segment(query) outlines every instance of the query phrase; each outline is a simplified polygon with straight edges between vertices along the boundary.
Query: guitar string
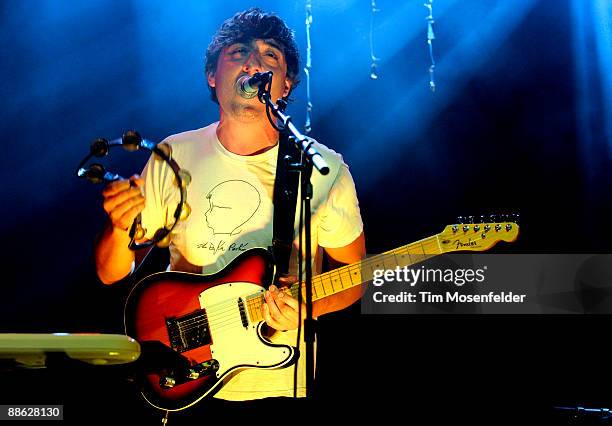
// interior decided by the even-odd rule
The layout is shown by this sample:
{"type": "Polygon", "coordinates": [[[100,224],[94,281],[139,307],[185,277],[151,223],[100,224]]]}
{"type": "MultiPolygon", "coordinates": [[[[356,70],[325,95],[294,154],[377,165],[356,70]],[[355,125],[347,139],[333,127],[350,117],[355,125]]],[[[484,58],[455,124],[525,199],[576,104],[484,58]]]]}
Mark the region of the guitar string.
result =
{"type": "MultiPolygon", "coordinates": [[[[216,330],[222,329],[224,325],[235,322],[236,310],[235,302],[233,298],[231,301],[222,303],[223,307],[219,306],[223,311],[209,307],[210,319],[214,319],[216,323],[215,326],[216,330]]],[[[371,260],[362,262],[362,264],[376,264],[377,267],[382,261],[383,265],[385,258],[396,257],[398,255],[406,255],[400,252],[408,247],[403,247],[392,252],[371,258],[371,260]]],[[[209,316],[205,314],[198,318],[198,317],[182,322],[185,332],[200,327],[200,324],[208,321],[209,316]]],[[[263,297],[260,292],[253,295],[246,296],[248,308],[258,310],[263,303],[263,297]]],[[[303,282],[301,286],[296,285],[292,286],[289,290],[294,298],[297,294],[298,288],[303,287],[303,282]]],[[[425,256],[417,261],[423,261],[432,255],[422,254],[418,254],[418,256],[425,256]]],[[[332,293],[336,292],[333,286],[333,282],[330,274],[330,284],[332,287],[332,293]]],[[[351,286],[345,288],[343,285],[342,290],[355,286],[351,282],[351,286]]],[[[319,283],[324,288],[324,282],[319,279],[319,283]]],[[[336,275],[340,278],[340,282],[342,282],[339,271],[336,275]]],[[[407,254],[410,260],[410,253],[405,253],[407,254]]],[[[249,311],[249,316],[253,316],[249,311]]]]}
{"type": "MultiPolygon", "coordinates": [[[[244,328],[244,326],[241,321],[236,321],[235,309],[234,312],[219,322],[215,323],[213,327],[214,329],[214,334],[219,335],[228,332],[232,330],[244,328]]],[[[261,306],[263,298],[260,295],[259,300],[260,305],[254,306],[257,311],[261,306]]],[[[187,330],[192,330],[192,329],[201,327],[201,325],[194,325],[191,327],[187,328],[187,330]]],[[[263,318],[263,314],[261,319],[258,317],[256,322],[260,322],[263,318]]],[[[296,296],[297,292],[295,292],[294,297],[296,296]]],[[[431,258],[435,255],[430,255],[431,258]]],[[[253,320],[253,318],[250,319],[253,320]]]]}
{"type": "MultiPolygon", "coordinates": [[[[211,312],[211,318],[215,316],[214,328],[216,333],[227,328],[244,327],[241,321],[236,321],[236,306],[232,303],[233,306],[221,313],[219,312],[211,312]]],[[[198,320],[192,319],[188,326],[183,327],[183,331],[190,331],[201,327],[201,325],[205,323],[210,324],[206,316],[198,320]]],[[[254,298],[250,298],[249,301],[251,305],[249,308],[254,310],[258,315],[260,309],[263,304],[264,296],[257,296],[254,298]]],[[[298,286],[295,286],[289,290],[294,298],[297,296],[298,286]]],[[[250,312],[248,317],[251,317],[251,321],[253,321],[253,316],[250,312]]],[[[350,288],[351,287],[347,287],[342,290],[350,288]]]]}
{"type": "MultiPolygon", "coordinates": [[[[359,265],[348,265],[319,275],[313,278],[313,286],[319,286],[322,288],[324,295],[326,295],[324,279],[329,279],[329,283],[332,287],[332,293],[336,291],[333,287],[333,281],[342,280],[341,272],[345,272],[350,276],[349,271],[355,272],[357,269],[362,270],[364,266],[370,266],[374,264],[384,263],[385,260],[398,254],[403,255],[409,255],[423,256],[427,253],[420,254],[414,253],[392,253],[386,253],[361,261],[359,265]],[[337,278],[334,280],[331,278],[337,278]]],[[[230,305],[233,307],[236,302],[236,297],[222,301],[210,306],[208,310],[219,307],[219,305],[230,305]]],[[[258,297],[260,292],[241,297],[247,299],[247,303],[255,297],[258,297]]],[[[297,283],[291,286],[291,291],[297,291],[297,283]]],[[[404,249],[402,247],[396,250],[404,249]]]]}
{"type": "MultiPolygon", "coordinates": [[[[426,245],[432,245],[436,249],[436,255],[440,254],[438,243],[436,237],[438,236],[433,236],[420,241],[403,246],[388,252],[363,260],[358,264],[346,265],[340,268],[313,277],[313,288],[316,298],[321,290],[326,297],[325,284],[332,287],[331,294],[347,289],[341,284],[345,278],[341,274],[347,274],[350,279],[351,272],[355,273],[357,268],[361,270],[365,267],[372,267],[372,263],[379,267],[379,263],[383,264],[389,258],[399,255],[408,257],[410,264],[417,263],[427,259],[426,257],[412,261],[411,256],[431,256],[424,249],[426,245]],[[340,282],[342,290],[336,290],[334,287],[334,282],[340,282]],[[409,251],[416,248],[420,248],[423,253],[416,253],[409,251]]],[[[217,314],[223,314],[223,311],[218,311],[216,308],[228,307],[232,312],[235,308],[236,299],[232,299],[219,302],[208,307],[209,311],[215,310],[217,314]]],[[[259,296],[261,291],[242,297],[246,299],[248,305],[253,298],[259,296]]],[[[292,290],[297,289],[297,285],[291,285],[292,290]]],[[[352,283],[348,288],[355,286],[352,283]]]]}
{"type": "MultiPolygon", "coordinates": [[[[427,257],[413,261],[410,256],[432,256],[424,250],[425,245],[432,245],[438,249],[435,255],[443,253],[439,249],[438,240],[439,234],[398,248],[362,261],[358,264],[346,265],[340,268],[313,277],[313,289],[315,293],[315,297],[318,297],[317,292],[318,286],[322,291],[324,296],[328,295],[325,289],[326,279],[329,280],[329,284],[332,288],[332,294],[346,289],[343,285],[341,290],[335,290],[333,283],[339,281],[342,285],[343,278],[340,273],[347,273],[350,279],[350,271],[355,272],[356,267],[360,270],[367,266],[371,267],[375,263],[377,267],[379,263],[384,263],[387,258],[399,256],[408,256],[410,264],[414,264],[426,260],[427,257]],[[423,253],[419,254],[409,251],[415,248],[420,248],[423,253]]],[[[217,311],[217,308],[227,307],[226,312],[230,310],[234,312],[236,299],[227,299],[207,307],[209,311],[215,310],[219,314],[223,314],[223,311],[217,311]]],[[[261,291],[242,297],[246,299],[248,305],[252,300],[260,295],[261,291]]],[[[295,290],[297,296],[297,287],[302,287],[303,283],[299,286],[295,284],[290,287],[292,292],[295,290]]],[[[352,283],[348,288],[353,287],[352,283]]]]}
{"type": "MultiPolygon", "coordinates": [[[[422,254],[412,253],[407,251],[419,242],[400,247],[392,251],[371,257],[362,261],[357,264],[346,265],[344,266],[313,277],[313,287],[319,287],[325,297],[328,294],[325,290],[325,284],[324,280],[328,278],[333,288],[333,278],[342,280],[343,277],[339,274],[344,273],[350,276],[350,272],[355,272],[357,269],[362,270],[364,266],[371,266],[371,264],[382,263],[388,258],[399,255],[408,255],[422,256],[427,254],[423,250],[424,244],[421,245],[422,254]]],[[[231,300],[227,299],[209,306],[209,310],[216,308],[220,305],[231,305],[233,307],[236,302],[235,297],[231,300]]],[[[259,292],[244,296],[247,300],[253,297],[257,297],[259,292]]],[[[431,244],[437,248],[437,242],[427,241],[427,244],[431,244]]],[[[436,237],[430,237],[431,240],[436,237]]],[[[294,284],[292,288],[297,286],[294,284]]]]}
{"type": "MultiPolygon", "coordinates": [[[[336,274],[342,284],[341,271],[353,271],[358,267],[361,271],[365,265],[370,267],[374,264],[378,265],[390,257],[394,257],[397,264],[397,255],[408,256],[411,265],[425,260],[441,253],[440,251],[434,255],[426,253],[424,244],[437,245],[437,236],[433,236],[420,241],[406,245],[386,253],[364,260],[358,265],[348,265],[318,276],[313,278],[313,288],[320,284],[325,294],[325,283],[322,279],[326,278],[330,280],[329,284],[332,288],[332,294],[352,287],[357,284],[352,283],[349,287],[336,291],[333,286],[332,276],[336,274]],[[408,249],[419,246],[424,254],[410,253],[408,249]],[[413,262],[410,255],[423,256],[423,258],[413,262]]],[[[214,318],[215,323],[215,329],[220,330],[225,325],[229,323],[234,323],[236,306],[234,298],[230,301],[224,301],[208,307],[209,315],[203,314],[201,319],[191,319],[181,322],[181,325],[190,325],[181,328],[182,330],[189,331],[200,326],[200,324],[214,318]]],[[[263,297],[260,292],[245,296],[247,303],[247,308],[252,308],[259,309],[263,303],[263,297]]],[[[292,285],[289,290],[294,298],[297,294],[298,288],[304,287],[302,282],[300,285],[292,285]]]]}
{"type": "MultiPolygon", "coordinates": [[[[360,265],[348,265],[318,276],[317,283],[313,278],[313,287],[320,285],[325,295],[325,284],[322,276],[326,274],[332,288],[332,294],[336,292],[333,287],[331,276],[336,275],[342,283],[341,270],[354,272],[358,268],[359,272],[365,267],[377,265],[392,257],[399,255],[408,255],[409,259],[413,264],[428,259],[425,257],[414,262],[410,259],[410,255],[421,256],[430,256],[423,249],[423,254],[410,253],[407,251],[410,245],[399,248],[391,252],[382,254],[360,262],[360,265]],[[400,253],[405,250],[407,253],[400,253]]],[[[222,322],[228,319],[233,322],[235,317],[236,305],[234,297],[232,300],[227,300],[211,306],[207,308],[208,314],[203,314],[203,319],[199,319],[196,323],[196,319],[191,319],[181,322],[185,327],[182,328],[187,331],[200,326],[192,323],[199,324],[209,320],[214,320],[216,327],[222,326],[226,323],[222,322]]],[[[263,303],[263,297],[257,293],[246,296],[247,304],[255,302],[255,309],[260,308],[263,303]]],[[[290,290],[294,298],[297,294],[298,288],[303,287],[303,282],[298,285],[291,285],[290,290]]],[[[341,291],[362,283],[355,284],[351,282],[351,286],[343,287],[341,291]]],[[[422,250],[425,244],[421,244],[422,250]]],[[[434,241],[427,241],[431,244],[434,241]]],[[[436,237],[430,237],[431,240],[436,237]]]]}

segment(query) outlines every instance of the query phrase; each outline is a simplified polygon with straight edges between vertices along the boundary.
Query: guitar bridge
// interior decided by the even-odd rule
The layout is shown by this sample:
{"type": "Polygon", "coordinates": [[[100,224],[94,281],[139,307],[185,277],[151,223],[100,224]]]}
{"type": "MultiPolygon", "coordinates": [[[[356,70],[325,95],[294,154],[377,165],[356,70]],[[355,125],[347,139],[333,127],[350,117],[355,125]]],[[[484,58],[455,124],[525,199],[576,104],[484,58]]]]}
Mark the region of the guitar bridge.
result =
{"type": "Polygon", "coordinates": [[[212,342],[209,330],[208,322],[205,310],[199,309],[181,317],[174,317],[166,318],[166,323],[169,339],[172,349],[180,353],[206,345],[212,342]]]}

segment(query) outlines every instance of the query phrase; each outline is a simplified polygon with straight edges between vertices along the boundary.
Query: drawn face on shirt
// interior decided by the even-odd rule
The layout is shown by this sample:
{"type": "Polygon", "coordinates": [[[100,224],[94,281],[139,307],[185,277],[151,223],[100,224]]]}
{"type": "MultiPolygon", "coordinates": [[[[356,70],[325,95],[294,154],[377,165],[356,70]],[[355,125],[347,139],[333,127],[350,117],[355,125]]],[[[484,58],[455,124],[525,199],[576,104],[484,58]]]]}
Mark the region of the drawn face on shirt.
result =
{"type": "Polygon", "coordinates": [[[229,180],[216,185],[206,196],[209,202],[209,208],[205,213],[205,219],[209,228],[212,229],[214,235],[222,234],[231,235],[235,235],[241,233],[244,226],[254,215],[258,209],[261,203],[261,195],[255,187],[246,181],[236,180],[229,180]]]}

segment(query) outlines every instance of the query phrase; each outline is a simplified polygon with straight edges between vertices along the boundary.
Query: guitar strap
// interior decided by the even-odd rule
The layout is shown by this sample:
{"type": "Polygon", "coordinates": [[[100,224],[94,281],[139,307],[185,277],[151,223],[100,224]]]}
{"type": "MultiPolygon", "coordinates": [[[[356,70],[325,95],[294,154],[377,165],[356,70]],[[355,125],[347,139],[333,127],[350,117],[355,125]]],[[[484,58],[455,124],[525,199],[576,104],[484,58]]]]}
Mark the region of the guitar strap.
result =
{"type": "Polygon", "coordinates": [[[271,250],[274,258],[277,271],[274,282],[281,276],[288,274],[291,250],[294,238],[294,228],[299,178],[299,172],[290,170],[289,163],[295,163],[299,158],[299,152],[296,146],[288,141],[288,135],[281,131],[279,142],[276,173],[273,196],[274,213],[273,218],[273,234],[271,250]]]}

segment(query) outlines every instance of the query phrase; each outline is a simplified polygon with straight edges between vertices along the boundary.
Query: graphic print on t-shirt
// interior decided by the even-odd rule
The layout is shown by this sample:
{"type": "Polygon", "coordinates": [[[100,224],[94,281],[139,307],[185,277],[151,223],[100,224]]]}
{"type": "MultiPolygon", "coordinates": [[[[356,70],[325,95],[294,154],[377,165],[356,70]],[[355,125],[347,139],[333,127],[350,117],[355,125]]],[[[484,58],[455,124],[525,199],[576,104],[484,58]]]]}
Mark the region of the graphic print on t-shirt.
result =
{"type": "Polygon", "coordinates": [[[205,219],[208,227],[212,230],[214,235],[224,234],[227,235],[236,235],[242,232],[242,228],[254,215],[261,204],[261,196],[258,190],[248,182],[240,180],[229,180],[218,184],[210,190],[206,197],[209,202],[209,208],[205,213],[205,219]]]}

